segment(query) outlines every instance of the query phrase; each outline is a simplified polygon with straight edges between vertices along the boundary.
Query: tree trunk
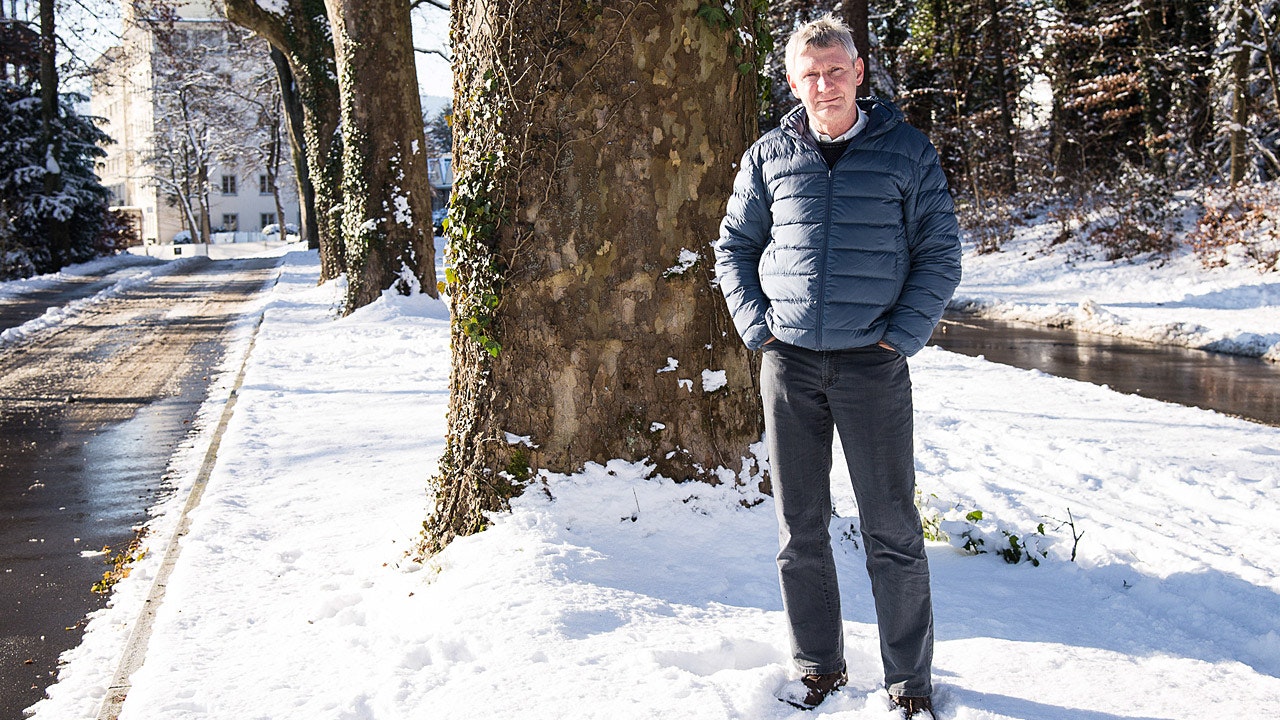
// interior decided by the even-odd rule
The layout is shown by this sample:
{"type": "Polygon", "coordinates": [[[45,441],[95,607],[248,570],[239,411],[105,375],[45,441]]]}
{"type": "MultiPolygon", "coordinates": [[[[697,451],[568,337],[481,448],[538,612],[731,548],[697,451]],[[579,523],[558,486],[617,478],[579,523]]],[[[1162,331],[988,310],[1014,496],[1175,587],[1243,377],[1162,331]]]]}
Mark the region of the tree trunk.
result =
{"type": "Polygon", "coordinates": [[[325,0],[333,35],[339,82],[343,144],[343,199],[342,221],[348,281],[346,303],[347,312],[376,300],[385,289],[394,286],[405,293],[416,283],[430,296],[437,296],[431,216],[431,192],[426,164],[426,147],[415,65],[409,5],[401,0],[325,0]]]}
{"type": "Polygon", "coordinates": [[[751,3],[738,3],[746,18],[730,26],[699,17],[699,0],[561,6],[559,12],[531,3],[455,0],[452,13],[455,44],[454,199],[451,207],[449,288],[453,320],[452,388],[447,443],[437,483],[436,509],[425,525],[427,553],[440,549],[455,536],[483,529],[484,513],[498,510],[538,468],[563,473],[616,458],[653,463],[654,472],[676,479],[718,479],[718,468],[745,477],[751,466],[749,447],[762,433],[754,359],[740,343],[713,281],[712,247],[741,154],[755,136],[757,77],[739,70],[738,63],[756,63],[751,3]]]}
{"type": "Polygon", "coordinates": [[[1244,180],[1247,174],[1249,158],[1247,152],[1249,50],[1247,28],[1248,16],[1242,6],[1244,0],[1237,0],[1238,4],[1234,14],[1234,38],[1237,49],[1232,59],[1232,128],[1230,132],[1230,185],[1234,187],[1244,180]]]}
{"type": "MultiPolygon", "coordinates": [[[[851,28],[855,46],[867,69],[871,69],[871,56],[869,24],[869,5],[868,0],[843,0],[842,6],[844,19],[847,25],[851,28]]],[[[864,73],[863,81],[858,87],[857,93],[859,97],[865,97],[870,86],[871,72],[864,73]]]]}
{"type": "Polygon", "coordinates": [[[193,242],[199,240],[199,222],[192,204],[192,200],[195,195],[191,183],[190,160],[189,153],[185,148],[182,152],[182,172],[178,173],[178,165],[170,162],[170,185],[175,189],[175,193],[178,197],[178,203],[182,210],[184,227],[189,233],[193,242]]]}
{"type": "Polygon", "coordinates": [[[1188,129],[1186,142],[1194,156],[1200,158],[1201,170],[1206,171],[1211,163],[1213,136],[1213,98],[1211,80],[1215,45],[1210,3],[1205,0],[1177,0],[1180,29],[1180,40],[1186,54],[1186,66],[1183,70],[1184,93],[1183,106],[1188,129]]]}
{"type": "MultiPolygon", "coordinates": [[[[300,233],[310,249],[321,248],[316,207],[316,195],[310,176],[304,140],[306,130],[305,111],[287,58],[276,46],[271,47],[271,58],[276,69],[284,115],[300,208],[300,233]]],[[[281,233],[284,228],[284,216],[280,214],[281,233]]],[[[280,194],[276,188],[277,199],[280,194]]]]}
{"type": "MultiPolygon", "coordinates": [[[[270,126],[270,142],[267,165],[267,177],[274,204],[276,222],[281,241],[285,239],[286,216],[280,193],[278,174],[283,147],[280,129],[281,112],[283,103],[283,92],[274,99],[272,116],[276,121],[270,126]]],[[[273,49],[272,53],[273,57],[280,54],[273,49]]]]}
{"type": "Polygon", "coordinates": [[[209,170],[207,163],[201,158],[198,167],[196,182],[200,212],[200,235],[194,241],[204,243],[210,243],[212,231],[211,212],[209,170]]]}
{"type": "Polygon", "coordinates": [[[1139,60],[1143,78],[1143,115],[1148,169],[1161,178],[1167,174],[1166,158],[1169,148],[1169,140],[1166,129],[1172,94],[1171,68],[1166,65],[1172,44],[1168,35],[1168,24],[1165,15],[1167,5],[1165,0],[1141,0],[1138,7],[1139,15],[1137,22],[1142,43],[1139,60]]]}
{"type": "Polygon", "coordinates": [[[1088,51],[1081,39],[1084,28],[1088,27],[1090,3],[1085,0],[1059,0],[1056,4],[1060,12],[1057,38],[1048,49],[1048,65],[1053,99],[1049,125],[1050,147],[1050,160],[1053,176],[1074,183],[1086,181],[1082,174],[1085,169],[1084,155],[1081,143],[1086,131],[1081,111],[1070,106],[1080,80],[1089,74],[1088,51]]]}
{"type": "Polygon", "coordinates": [[[1269,82],[1270,95],[1274,111],[1280,115],[1280,79],[1277,72],[1276,49],[1276,38],[1272,23],[1276,16],[1275,6],[1265,9],[1255,0],[1250,0],[1250,5],[1260,37],[1261,52],[1263,63],[1266,69],[1269,82]]]}
{"type": "MultiPolygon", "coordinates": [[[[56,63],[57,40],[56,36],[54,0],[40,0],[40,63],[39,76],[41,88],[42,128],[42,144],[45,150],[45,169],[43,191],[46,196],[52,197],[57,195],[63,190],[63,177],[58,163],[61,157],[61,140],[58,79],[56,63]]],[[[65,220],[57,217],[55,213],[50,213],[45,224],[48,245],[54,266],[60,268],[69,262],[70,248],[69,235],[65,220]]]]}
{"type": "Polygon", "coordinates": [[[337,133],[340,117],[340,106],[334,50],[323,0],[285,0],[285,14],[279,15],[265,11],[253,0],[225,0],[228,19],[261,35],[288,60],[288,66],[296,92],[296,102],[301,105],[301,134],[294,136],[298,132],[297,107],[289,107],[291,140],[301,141],[305,162],[300,164],[295,154],[295,171],[299,179],[300,199],[307,194],[306,183],[314,197],[312,212],[315,241],[319,244],[322,282],[336,277],[346,271],[341,219],[343,200],[341,194],[342,162],[337,133]]]}
{"type": "Polygon", "coordinates": [[[998,169],[993,174],[997,179],[997,189],[1004,194],[1013,193],[1017,187],[1017,162],[1015,150],[1016,130],[1015,105],[1018,93],[1016,69],[1011,71],[1006,62],[1009,39],[1006,35],[1002,13],[1007,4],[999,0],[987,0],[989,42],[988,47],[993,59],[991,71],[994,75],[998,96],[998,112],[996,139],[996,151],[999,161],[998,169]]]}

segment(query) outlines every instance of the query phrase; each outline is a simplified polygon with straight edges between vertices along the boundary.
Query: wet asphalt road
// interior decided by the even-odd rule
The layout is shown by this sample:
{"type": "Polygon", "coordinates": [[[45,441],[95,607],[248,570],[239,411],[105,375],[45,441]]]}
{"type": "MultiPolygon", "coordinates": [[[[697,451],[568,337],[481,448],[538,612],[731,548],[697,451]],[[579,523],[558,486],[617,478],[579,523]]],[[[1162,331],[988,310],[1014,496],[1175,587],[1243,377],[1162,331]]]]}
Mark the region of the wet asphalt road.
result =
{"type": "MultiPolygon", "coordinates": [[[[278,258],[213,261],[200,259],[111,299],[88,306],[60,324],[0,347],[0,720],[18,720],[55,679],[59,654],[79,644],[85,615],[105,605],[106,598],[90,589],[102,577],[109,555],[91,555],[105,548],[124,549],[164,491],[164,474],[170,457],[188,434],[192,420],[208,392],[209,378],[225,352],[225,330],[248,309],[246,305],[275,274],[278,258]]],[[[52,308],[95,293],[121,279],[119,274],[70,280],[61,287],[0,300],[0,330],[18,325],[52,308]]]]}

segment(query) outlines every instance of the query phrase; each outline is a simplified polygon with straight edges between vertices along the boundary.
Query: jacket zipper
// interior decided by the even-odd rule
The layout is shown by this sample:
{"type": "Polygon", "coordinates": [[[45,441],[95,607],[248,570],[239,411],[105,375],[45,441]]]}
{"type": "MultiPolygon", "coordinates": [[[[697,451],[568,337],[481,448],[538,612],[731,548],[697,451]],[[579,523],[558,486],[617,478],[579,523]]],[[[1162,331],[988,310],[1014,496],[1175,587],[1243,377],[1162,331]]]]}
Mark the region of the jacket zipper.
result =
{"type": "Polygon", "coordinates": [[[818,306],[816,334],[816,343],[819,350],[825,349],[823,337],[824,333],[824,321],[826,300],[826,282],[827,284],[829,245],[832,220],[833,168],[829,166],[826,196],[826,213],[820,265],[820,281],[818,297],[818,306]]]}

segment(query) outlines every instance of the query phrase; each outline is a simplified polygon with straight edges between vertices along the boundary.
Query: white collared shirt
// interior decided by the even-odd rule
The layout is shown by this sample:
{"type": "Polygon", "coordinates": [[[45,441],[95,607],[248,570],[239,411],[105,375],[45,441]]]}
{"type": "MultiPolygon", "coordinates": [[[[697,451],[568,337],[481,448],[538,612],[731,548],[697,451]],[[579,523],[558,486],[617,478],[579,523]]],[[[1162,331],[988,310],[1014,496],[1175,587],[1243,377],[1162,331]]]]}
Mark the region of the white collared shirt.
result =
{"type": "Polygon", "coordinates": [[[846,132],[837,138],[833,138],[816,130],[810,124],[809,129],[810,133],[819,143],[826,143],[843,142],[851,139],[857,135],[866,126],[866,114],[859,109],[857,119],[852,127],[846,132]]]}

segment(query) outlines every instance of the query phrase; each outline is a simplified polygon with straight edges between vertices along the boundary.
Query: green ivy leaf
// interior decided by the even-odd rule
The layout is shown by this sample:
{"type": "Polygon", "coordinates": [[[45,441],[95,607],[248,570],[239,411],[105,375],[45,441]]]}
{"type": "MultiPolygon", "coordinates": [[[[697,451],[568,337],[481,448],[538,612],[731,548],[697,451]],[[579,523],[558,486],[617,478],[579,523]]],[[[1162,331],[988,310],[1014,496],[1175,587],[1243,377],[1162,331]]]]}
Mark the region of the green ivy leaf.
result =
{"type": "Polygon", "coordinates": [[[696,15],[704,20],[715,29],[719,30],[723,30],[729,27],[728,16],[722,8],[713,5],[703,4],[698,9],[696,15]]]}

